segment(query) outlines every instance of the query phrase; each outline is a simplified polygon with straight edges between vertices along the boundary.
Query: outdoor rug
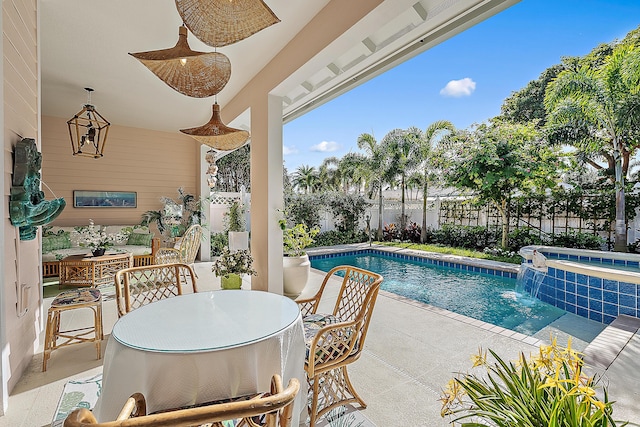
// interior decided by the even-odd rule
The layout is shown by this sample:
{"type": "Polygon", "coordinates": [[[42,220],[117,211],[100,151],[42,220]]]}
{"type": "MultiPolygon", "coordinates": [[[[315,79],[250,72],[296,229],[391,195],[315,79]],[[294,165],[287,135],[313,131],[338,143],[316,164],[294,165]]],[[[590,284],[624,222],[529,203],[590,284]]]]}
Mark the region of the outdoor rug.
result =
{"type": "Polygon", "coordinates": [[[55,412],[51,427],[61,427],[66,417],[74,410],[80,408],[93,409],[101,392],[102,373],[92,377],[84,379],[73,380],[66,383],[55,412]]]}

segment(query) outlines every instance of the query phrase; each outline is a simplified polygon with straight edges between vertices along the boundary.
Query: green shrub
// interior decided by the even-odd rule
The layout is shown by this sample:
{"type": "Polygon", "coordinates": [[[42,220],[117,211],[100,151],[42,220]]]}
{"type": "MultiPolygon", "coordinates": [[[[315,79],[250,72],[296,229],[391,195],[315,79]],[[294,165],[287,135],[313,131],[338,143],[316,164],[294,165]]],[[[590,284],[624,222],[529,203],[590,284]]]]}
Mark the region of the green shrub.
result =
{"type": "Polygon", "coordinates": [[[470,249],[481,250],[489,246],[495,246],[500,237],[498,232],[482,226],[458,226],[445,224],[438,230],[433,230],[433,242],[437,244],[442,244],[448,246],[470,249]]]}
{"type": "Polygon", "coordinates": [[[228,236],[226,232],[221,232],[217,233],[211,233],[210,240],[211,252],[211,256],[221,256],[224,248],[228,247],[228,236]]]}
{"type": "Polygon", "coordinates": [[[330,246],[344,244],[368,242],[368,237],[365,231],[361,230],[356,233],[348,233],[335,230],[330,230],[318,234],[314,239],[314,247],[326,246],[330,246]]]}
{"type": "Polygon", "coordinates": [[[285,195],[285,212],[287,221],[292,224],[305,224],[309,230],[320,225],[320,213],[325,207],[325,195],[316,193],[306,194],[289,193],[285,195]]]}
{"type": "Polygon", "coordinates": [[[527,227],[518,228],[510,232],[508,238],[508,249],[516,253],[521,248],[525,246],[534,245],[547,245],[547,240],[540,237],[539,231],[535,229],[527,227]]]}
{"type": "Polygon", "coordinates": [[[358,231],[360,219],[364,218],[365,211],[371,204],[366,201],[362,195],[356,194],[332,193],[329,198],[328,204],[333,216],[336,229],[342,232],[356,234],[358,231]]]}
{"type": "Polygon", "coordinates": [[[572,231],[564,234],[556,234],[553,238],[552,246],[580,249],[586,249],[601,250],[604,240],[600,236],[589,233],[584,233],[572,231]]]}

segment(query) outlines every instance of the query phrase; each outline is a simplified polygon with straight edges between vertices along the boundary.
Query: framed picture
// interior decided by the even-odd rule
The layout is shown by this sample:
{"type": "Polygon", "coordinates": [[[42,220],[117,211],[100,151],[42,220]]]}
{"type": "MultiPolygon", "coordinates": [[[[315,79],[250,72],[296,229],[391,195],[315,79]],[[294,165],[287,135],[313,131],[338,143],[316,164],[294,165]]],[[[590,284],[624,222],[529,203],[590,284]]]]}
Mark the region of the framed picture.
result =
{"type": "Polygon", "coordinates": [[[137,192],[107,191],[91,191],[73,190],[74,208],[100,207],[113,208],[137,208],[137,192]]]}

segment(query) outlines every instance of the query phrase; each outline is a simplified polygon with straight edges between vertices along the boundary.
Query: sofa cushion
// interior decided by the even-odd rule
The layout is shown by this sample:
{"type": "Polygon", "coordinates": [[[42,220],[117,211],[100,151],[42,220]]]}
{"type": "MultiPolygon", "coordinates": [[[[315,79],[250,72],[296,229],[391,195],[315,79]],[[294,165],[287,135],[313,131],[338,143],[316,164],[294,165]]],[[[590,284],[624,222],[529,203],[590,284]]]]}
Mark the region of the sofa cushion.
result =
{"type": "Polygon", "coordinates": [[[54,250],[71,248],[70,236],[68,232],[64,232],[57,235],[50,235],[42,237],[42,252],[49,252],[54,250]]]}
{"type": "Polygon", "coordinates": [[[144,233],[146,234],[133,232],[129,235],[126,245],[149,246],[151,246],[153,235],[149,233],[144,233]]]}

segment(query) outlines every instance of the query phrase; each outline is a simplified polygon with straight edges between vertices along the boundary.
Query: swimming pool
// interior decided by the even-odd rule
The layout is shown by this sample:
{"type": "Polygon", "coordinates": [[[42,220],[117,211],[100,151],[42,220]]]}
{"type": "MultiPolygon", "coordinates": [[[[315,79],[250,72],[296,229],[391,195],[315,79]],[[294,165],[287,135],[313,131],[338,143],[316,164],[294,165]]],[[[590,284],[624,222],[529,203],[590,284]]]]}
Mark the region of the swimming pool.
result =
{"type": "Polygon", "coordinates": [[[381,289],[461,314],[528,335],[534,334],[564,314],[565,311],[536,299],[516,294],[515,289],[516,280],[508,275],[507,277],[462,270],[458,268],[433,266],[427,261],[414,256],[407,259],[399,259],[380,251],[367,251],[363,253],[350,253],[346,255],[326,257],[310,256],[312,267],[326,272],[338,265],[352,265],[382,274],[384,278],[381,289]]]}

